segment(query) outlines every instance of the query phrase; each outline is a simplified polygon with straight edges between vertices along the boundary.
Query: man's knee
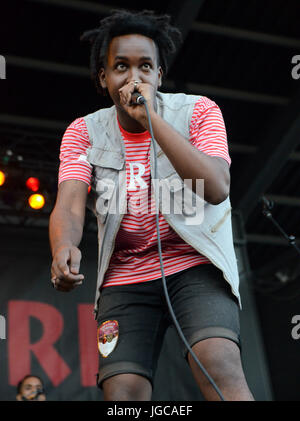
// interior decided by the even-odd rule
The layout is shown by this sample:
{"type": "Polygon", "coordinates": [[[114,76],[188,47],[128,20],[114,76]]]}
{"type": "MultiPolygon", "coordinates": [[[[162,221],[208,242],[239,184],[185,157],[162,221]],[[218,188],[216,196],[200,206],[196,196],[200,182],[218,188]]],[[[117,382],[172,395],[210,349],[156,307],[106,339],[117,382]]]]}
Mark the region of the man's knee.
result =
{"type": "Polygon", "coordinates": [[[115,375],[103,381],[103,392],[105,401],[147,401],[151,399],[152,387],[150,381],[146,378],[142,376],[135,374],[128,373],[115,375]]]}
{"type": "MultiPolygon", "coordinates": [[[[251,401],[255,400],[247,384],[242,365],[239,347],[236,343],[228,339],[218,338],[209,338],[194,345],[192,349],[212,379],[222,392],[226,400],[251,401]]],[[[200,368],[189,354],[189,362],[196,380],[204,396],[208,400],[219,400],[219,397],[208,379],[202,372],[200,368]]]]}
{"type": "MultiPolygon", "coordinates": [[[[236,379],[244,376],[241,360],[239,347],[236,343],[228,339],[220,338],[210,338],[199,342],[193,346],[193,350],[201,363],[210,375],[221,382],[230,378],[232,379],[236,379]]],[[[189,363],[195,375],[204,382],[208,382],[208,380],[190,354],[188,355],[189,363]]]]}

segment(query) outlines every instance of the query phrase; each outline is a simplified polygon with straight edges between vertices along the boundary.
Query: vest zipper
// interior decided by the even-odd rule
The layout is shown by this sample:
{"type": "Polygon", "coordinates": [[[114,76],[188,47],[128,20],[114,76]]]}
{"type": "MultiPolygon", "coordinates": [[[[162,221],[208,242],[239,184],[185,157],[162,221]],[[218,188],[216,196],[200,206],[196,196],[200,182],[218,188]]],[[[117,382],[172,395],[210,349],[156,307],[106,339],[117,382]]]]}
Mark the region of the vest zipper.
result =
{"type": "Polygon", "coordinates": [[[111,257],[113,253],[113,247],[115,243],[115,240],[119,230],[122,220],[124,216],[124,211],[126,207],[127,203],[126,198],[125,196],[125,202],[124,200],[125,206],[125,208],[123,205],[122,214],[121,212],[122,217],[119,220],[117,228],[115,231],[115,232],[112,243],[111,244],[111,248],[110,252],[109,257],[107,260],[107,262],[105,270],[103,273],[103,279],[106,272],[110,262],[111,257]]]}
{"type": "Polygon", "coordinates": [[[221,219],[211,228],[211,232],[213,233],[217,232],[220,227],[225,221],[227,217],[231,211],[232,208],[230,207],[225,213],[221,219]]]}
{"type": "Polygon", "coordinates": [[[96,286],[96,295],[94,311],[95,315],[95,319],[97,319],[99,311],[99,307],[100,289],[103,284],[105,274],[109,266],[110,261],[112,256],[116,237],[120,227],[122,220],[124,216],[124,212],[127,205],[126,194],[125,196],[124,205],[121,214],[122,215],[119,219],[118,225],[114,235],[113,240],[111,244],[111,248],[110,252],[109,257],[107,260],[106,266],[103,272],[101,284],[96,286]]]}

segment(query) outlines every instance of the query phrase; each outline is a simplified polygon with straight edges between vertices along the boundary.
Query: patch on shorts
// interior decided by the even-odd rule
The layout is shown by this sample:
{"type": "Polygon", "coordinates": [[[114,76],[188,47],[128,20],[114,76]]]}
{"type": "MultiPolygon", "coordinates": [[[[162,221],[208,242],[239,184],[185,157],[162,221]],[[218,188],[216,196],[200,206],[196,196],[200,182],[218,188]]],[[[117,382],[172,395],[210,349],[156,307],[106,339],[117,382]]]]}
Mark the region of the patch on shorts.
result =
{"type": "Polygon", "coordinates": [[[98,349],[101,355],[105,358],[114,350],[117,344],[118,339],[119,335],[119,326],[117,320],[109,320],[102,323],[98,328],[97,333],[97,337],[98,349]]]}

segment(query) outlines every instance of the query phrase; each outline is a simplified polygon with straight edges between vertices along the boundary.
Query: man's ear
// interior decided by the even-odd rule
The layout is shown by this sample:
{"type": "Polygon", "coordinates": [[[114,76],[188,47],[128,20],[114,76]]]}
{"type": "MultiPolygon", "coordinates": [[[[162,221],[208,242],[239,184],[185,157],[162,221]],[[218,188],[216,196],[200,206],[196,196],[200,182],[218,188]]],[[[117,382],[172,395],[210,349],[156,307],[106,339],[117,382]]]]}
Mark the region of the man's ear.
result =
{"type": "Polygon", "coordinates": [[[105,73],[104,67],[103,69],[102,67],[99,71],[98,75],[100,83],[102,88],[105,89],[107,88],[105,73]]]}
{"type": "Polygon", "coordinates": [[[161,67],[162,66],[159,66],[158,71],[158,87],[161,87],[162,83],[163,71],[161,67]]]}

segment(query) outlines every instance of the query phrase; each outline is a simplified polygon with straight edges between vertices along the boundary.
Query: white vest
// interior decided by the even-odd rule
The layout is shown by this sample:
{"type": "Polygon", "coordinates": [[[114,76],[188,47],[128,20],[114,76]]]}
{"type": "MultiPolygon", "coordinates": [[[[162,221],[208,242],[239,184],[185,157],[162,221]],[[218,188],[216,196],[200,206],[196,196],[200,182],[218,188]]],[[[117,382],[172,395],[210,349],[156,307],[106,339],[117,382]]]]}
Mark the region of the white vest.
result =
{"type": "MultiPolygon", "coordinates": [[[[84,117],[87,127],[91,146],[87,152],[87,159],[94,169],[93,191],[96,195],[92,208],[97,217],[99,250],[98,257],[98,273],[95,304],[95,317],[97,317],[100,289],[114,249],[115,239],[127,208],[126,195],[126,179],[125,148],[118,124],[115,105],[113,107],[99,110],[84,117]]],[[[238,299],[241,307],[239,291],[239,276],[233,243],[231,219],[231,206],[229,197],[217,206],[201,200],[201,204],[204,214],[203,220],[198,224],[191,223],[189,217],[185,214],[165,212],[161,200],[156,204],[167,222],[182,239],[207,258],[223,272],[224,279],[231,285],[232,292],[238,299]]],[[[157,113],[185,138],[189,140],[189,129],[195,103],[201,97],[182,94],[165,94],[157,92],[157,113]]],[[[184,183],[156,141],[157,173],[158,179],[166,181],[171,180],[171,184],[177,186],[170,191],[171,202],[181,209],[183,202],[183,196],[182,191],[184,183]],[[174,179],[181,180],[177,183],[173,184],[174,179]]],[[[152,179],[154,168],[154,149],[151,143],[150,152],[150,166],[152,179]]],[[[196,194],[190,190],[193,199],[197,198],[196,194]]]]}

